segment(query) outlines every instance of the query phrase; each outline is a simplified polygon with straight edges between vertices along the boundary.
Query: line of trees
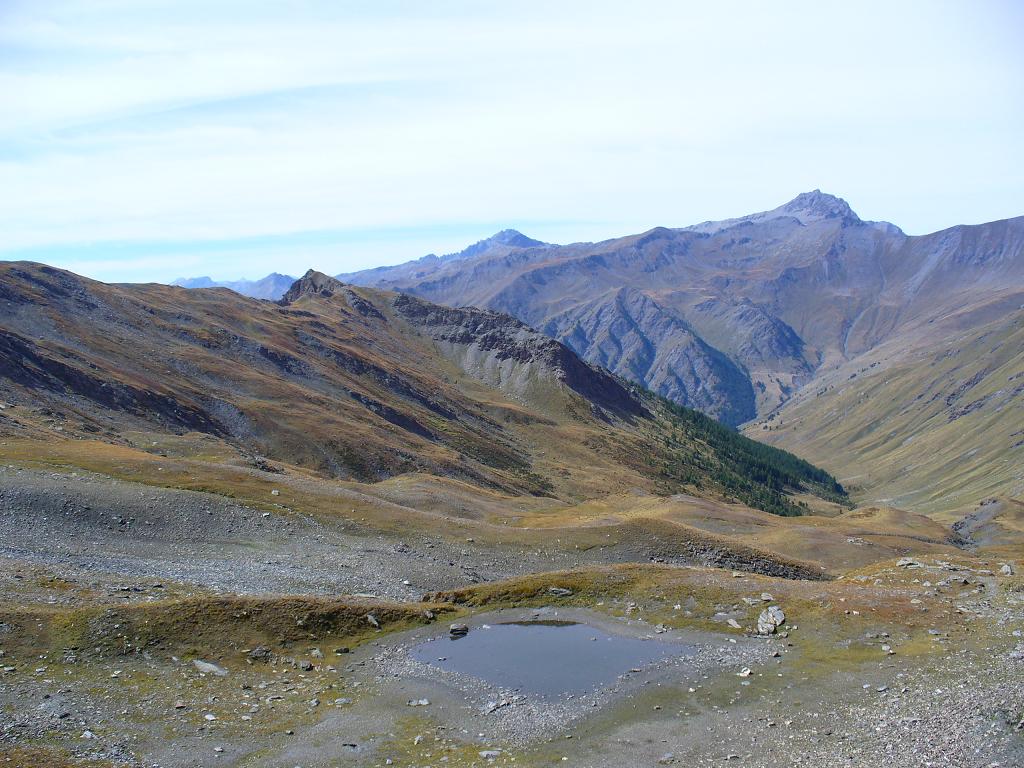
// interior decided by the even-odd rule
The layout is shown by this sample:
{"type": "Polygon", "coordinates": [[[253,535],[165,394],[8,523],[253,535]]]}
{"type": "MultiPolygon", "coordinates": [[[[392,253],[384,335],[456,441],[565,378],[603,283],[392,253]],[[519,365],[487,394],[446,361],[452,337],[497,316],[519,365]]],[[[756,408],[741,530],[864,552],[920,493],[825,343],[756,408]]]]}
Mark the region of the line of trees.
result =
{"type": "Polygon", "coordinates": [[[679,405],[658,396],[671,425],[670,435],[666,440],[668,455],[664,468],[664,473],[677,482],[702,487],[708,482],[740,502],[768,512],[785,516],[800,515],[807,509],[807,505],[793,500],[788,493],[807,491],[837,503],[845,503],[848,499],[845,489],[832,475],[787,451],[757,442],[697,411],[679,405]]]}

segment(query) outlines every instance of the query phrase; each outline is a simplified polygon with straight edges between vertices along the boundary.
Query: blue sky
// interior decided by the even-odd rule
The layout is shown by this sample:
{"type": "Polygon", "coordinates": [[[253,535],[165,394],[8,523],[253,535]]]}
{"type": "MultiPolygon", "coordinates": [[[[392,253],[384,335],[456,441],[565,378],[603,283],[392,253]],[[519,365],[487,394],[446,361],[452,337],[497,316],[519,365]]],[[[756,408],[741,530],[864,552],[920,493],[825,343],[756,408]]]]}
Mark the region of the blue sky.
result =
{"type": "Polygon", "coordinates": [[[802,191],[818,188],[843,196],[863,218],[890,220],[912,233],[1024,214],[1024,4],[1017,2],[706,3],[648,2],[193,2],[0,0],[0,258],[40,260],[105,280],[169,280],[179,276],[250,277],[315,268],[334,273],[453,251],[507,226],[553,242],[590,240],[773,208],[802,191]]]}

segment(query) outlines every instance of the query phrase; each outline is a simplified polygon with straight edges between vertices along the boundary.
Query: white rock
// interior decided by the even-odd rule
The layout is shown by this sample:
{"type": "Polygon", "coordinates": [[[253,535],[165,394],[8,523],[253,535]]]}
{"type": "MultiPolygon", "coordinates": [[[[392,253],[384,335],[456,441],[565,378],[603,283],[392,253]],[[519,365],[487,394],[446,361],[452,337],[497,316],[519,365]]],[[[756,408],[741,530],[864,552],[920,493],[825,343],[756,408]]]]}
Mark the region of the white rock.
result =
{"type": "Polygon", "coordinates": [[[225,676],[228,674],[227,670],[215,664],[197,659],[192,662],[197,670],[205,674],[213,674],[219,676],[225,676]]]}

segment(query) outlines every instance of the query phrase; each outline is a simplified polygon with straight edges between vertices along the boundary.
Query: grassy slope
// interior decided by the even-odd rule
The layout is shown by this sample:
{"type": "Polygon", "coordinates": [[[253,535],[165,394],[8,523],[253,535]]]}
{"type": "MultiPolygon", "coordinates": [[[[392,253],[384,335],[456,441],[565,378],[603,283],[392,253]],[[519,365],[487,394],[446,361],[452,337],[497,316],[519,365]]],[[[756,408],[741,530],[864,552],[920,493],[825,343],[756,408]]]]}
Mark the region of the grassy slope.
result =
{"type": "Polygon", "coordinates": [[[1024,314],[1020,311],[972,331],[959,333],[917,352],[889,346],[833,372],[814,388],[808,387],[770,419],[748,426],[747,434],[808,456],[835,473],[860,502],[900,506],[950,519],[987,497],[1001,495],[1015,497],[1024,492],[1024,314]]]}

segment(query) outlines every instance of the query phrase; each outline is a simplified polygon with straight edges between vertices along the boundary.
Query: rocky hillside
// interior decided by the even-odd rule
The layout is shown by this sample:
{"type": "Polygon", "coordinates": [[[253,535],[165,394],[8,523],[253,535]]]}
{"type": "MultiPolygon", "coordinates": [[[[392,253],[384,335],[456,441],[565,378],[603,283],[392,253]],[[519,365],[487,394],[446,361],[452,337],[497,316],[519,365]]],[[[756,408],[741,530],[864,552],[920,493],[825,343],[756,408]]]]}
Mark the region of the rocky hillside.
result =
{"type": "Polygon", "coordinates": [[[0,436],[35,441],[69,438],[132,446],[162,443],[173,436],[204,435],[245,455],[261,470],[277,461],[329,477],[374,482],[414,472],[458,480],[478,489],[582,499],[632,486],[655,492],[688,491],[735,500],[787,515],[801,510],[789,493],[809,491],[834,499],[843,495],[830,476],[782,451],[765,448],[730,431],[719,434],[713,421],[692,411],[677,410],[580,359],[573,351],[511,317],[489,310],[448,308],[406,295],[356,287],[312,271],[293,284],[278,303],[249,299],[222,288],[194,290],[156,285],[107,285],[35,263],[8,263],[0,266],[0,436]]]}
{"type": "Polygon", "coordinates": [[[940,418],[958,422],[954,440],[943,440],[941,470],[927,473],[930,503],[943,507],[975,502],[991,491],[1020,494],[1020,475],[998,473],[999,483],[956,484],[953,476],[981,477],[981,454],[1011,455],[1021,447],[1012,430],[992,429],[982,416],[1020,412],[1024,401],[1001,364],[966,365],[995,348],[1019,357],[1021,348],[995,344],[995,338],[1015,338],[1009,329],[1024,305],[1024,217],[910,237],[890,223],[862,221],[844,200],[814,190],[768,212],[676,229],[663,228],[599,243],[515,248],[451,262],[422,265],[413,277],[403,265],[353,277],[443,303],[489,307],[511,314],[568,345],[584,358],[732,425],[757,419],[754,434],[821,460],[844,476],[861,475],[862,491],[873,501],[918,501],[904,490],[921,482],[910,467],[936,460],[937,453],[901,463],[903,481],[895,484],[893,459],[926,432],[939,440],[938,415],[922,409],[918,421],[897,420],[878,443],[878,423],[891,403],[904,403],[904,416],[925,403],[969,404],[969,413],[940,418]],[[922,371],[953,355],[961,362],[947,379],[932,380],[922,371]],[[871,371],[871,388],[843,386],[863,369],[871,371]]]}
{"type": "Polygon", "coordinates": [[[587,359],[609,363],[611,368],[681,403],[692,405],[734,423],[771,411],[822,368],[848,360],[915,325],[968,309],[992,316],[1024,295],[1024,218],[912,237],[892,224],[862,221],[843,200],[815,190],[769,212],[677,229],[662,228],[605,242],[541,247],[525,246],[454,261],[423,264],[411,275],[407,265],[354,275],[352,280],[407,291],[441,303],[490,307],[509,313],[565,342],[587,359]],[[686,350],[677,360],[663,357],[678,346],[686,350]],[[749,382],[745,387],[735,382],[737,371],[749,382]]]}

